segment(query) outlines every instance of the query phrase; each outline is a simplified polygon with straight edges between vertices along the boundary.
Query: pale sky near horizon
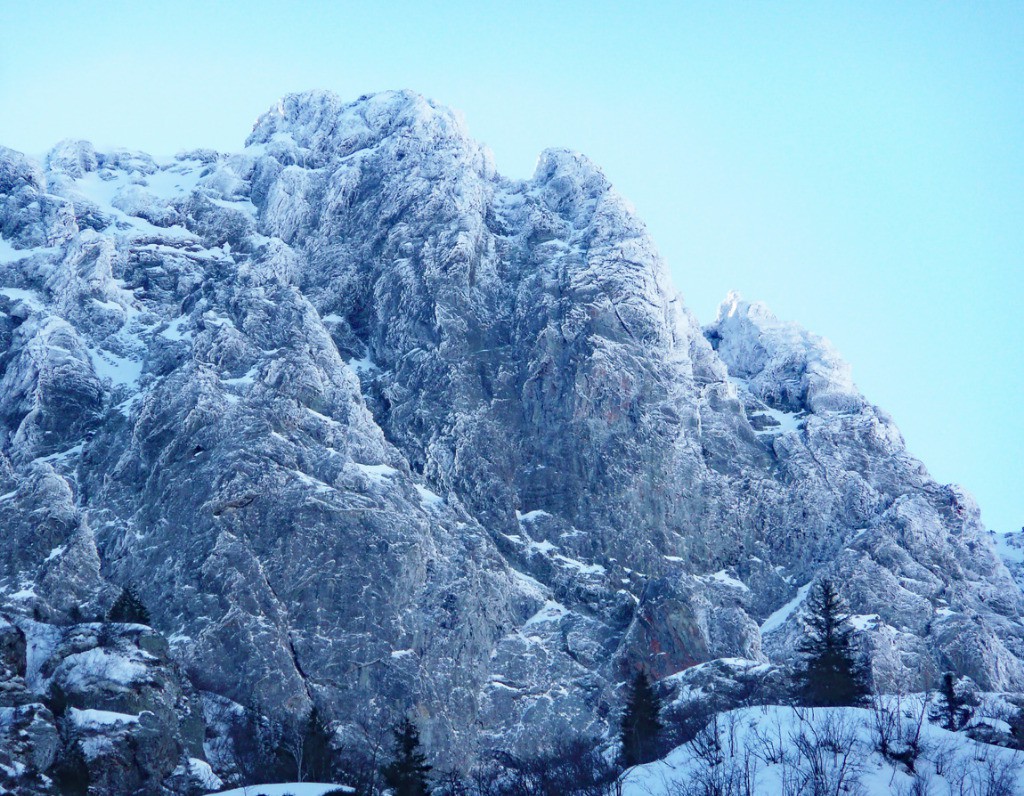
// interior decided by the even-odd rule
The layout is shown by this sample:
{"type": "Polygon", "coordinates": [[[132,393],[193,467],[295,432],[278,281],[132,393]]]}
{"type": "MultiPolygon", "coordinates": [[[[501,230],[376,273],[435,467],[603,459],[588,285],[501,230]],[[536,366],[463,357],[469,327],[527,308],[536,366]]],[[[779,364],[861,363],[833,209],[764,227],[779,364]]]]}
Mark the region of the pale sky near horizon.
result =
{"type": "Polygon", "coordinates": [[[1013,531],[1024,524],[1024,3],[822,2],[790,3],[486,3],[234,3],[0,2],[0,144],[39,155],[62,137],[88,138],[101,149],[118,145],[167,155],[192,146],[239,149],[256,117],[287,92],[326,87],[345,98],[388,88],[410,88],[463,112],[471,132],[493,150],[499,171],[528,177],[542,148],[559,145],[582,151],[599,164],[646,221],[688,306],[707,324],[730,288],[831,340],[853,366],[855,381],[868,398],[893,414],[911,450],[940,482],[959,482],[976,495],[988,528],[1013,531]]]}

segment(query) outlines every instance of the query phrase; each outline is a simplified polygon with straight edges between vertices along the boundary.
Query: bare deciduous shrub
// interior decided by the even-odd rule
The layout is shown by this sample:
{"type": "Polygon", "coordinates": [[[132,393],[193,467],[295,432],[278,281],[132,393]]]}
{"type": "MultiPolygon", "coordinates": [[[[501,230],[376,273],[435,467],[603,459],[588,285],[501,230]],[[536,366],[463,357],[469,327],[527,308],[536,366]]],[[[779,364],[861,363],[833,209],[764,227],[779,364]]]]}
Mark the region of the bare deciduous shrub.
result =
{"type": "Polygon", "coordinates": [[[758,771],[758,761],[751,754],[745,754],[740,758],[729,758],[717,766],[697,768],[684,783],[675,785],[670,791],[670,796],[755,796],[758,771]]]}
{"type": "Polygon", "coordinates": [[[914,775],[912,781],[908,784],[901,783],[896,786],[895,796],[934,796],[933,781],[933,777],[927,772],[918,771],[914,775]]]}
{"type": "Polygon", "coordinates": [[[794,759],[785,763],[784,768],[793,769],[787,777],[787,796],[836,796],[861,792],[860,780],[865,752],[858,739],[856,721],[848,714],[834,711],[822,712],[812,710],[797,711],[800,722],[791,735],[791,743],[796,754],[794,759]]]}
{"type": "Polygon", "coordinates": [[[562,741],[548,750],[527,756],[499,753],[491,764],[479,767],[468,779],[472,796],[614,796],[618,791],[620,769],[608,761],[601,752],[599,743],[596,739],[576,738],[562,741]]]}
{"type": "Polygon", "coordinates": [[[693,740],[696,736],[719,711],[714,709],[710,702],[705,699],[693,699],[688,701],[677,703],[670,706],[664,711],[665,725],[664,736],[667,748],[675,748],[693,740]]]}
{"type": "Polygon", "coordinates": [[[779,764],[784,761],[789,744],[788,733],[784,728],[778,714],[774,712],[768,727],[757,726],[752,730],[751,743],[753,753],[760,761],[769,766],[779,764]]]}
{"type": "Polygon", "coordinates": [[[907,700],[901,693],[891,695],[876,694],[871,704],[871,731],[875,750],[888,760],[903,765],[909,773],[914,773],[923,749],[923,729],[926,721],[928,702],[927,698],[916,700],[907,700]]]}
{"type": "Polygon", "coordinates": [[[932,744],[928,752],[928,757],[934,767],[936,775],[948,779],[948,774],[955,769],[958,760],[962,755],[963,742],[954,738],[946,738],[932,744]]]}
{"type": "Polygon", "coordinates": [[[858,740],[858,723],[849,713],[805,709],[795,711],[797,725],[789,726],[777,712],[766,724],[743,724],[751,718],[734,713],[713,717],[688,745],[694,767],[687,779],[673,790],[673,796],[747,796],[756,792],[759,778],[768,767],[773,769],[772,775],[778,778],[781,796],[850,796],[861,792],[860,779],[867,748],[858,740]]]}
{"type": "Polygon", "coordinates": [[[739,732],[741,717],[735,713],[714,715],[688,744],[697,765],[686,781],[672,789],[672,796],[751,796],[755,793],[759,761],[750,748],[739,740],[739,732]]]}
{"type": "Polygon", "coordinates": [[[968,773],[968,780],[972,790],[967,791],[965,796],[1019,796],[1018,786],[1021,782],[1022,760],[1018,753],[1007,754],[995,747],[979,744],[978,751],[968,773]]]}

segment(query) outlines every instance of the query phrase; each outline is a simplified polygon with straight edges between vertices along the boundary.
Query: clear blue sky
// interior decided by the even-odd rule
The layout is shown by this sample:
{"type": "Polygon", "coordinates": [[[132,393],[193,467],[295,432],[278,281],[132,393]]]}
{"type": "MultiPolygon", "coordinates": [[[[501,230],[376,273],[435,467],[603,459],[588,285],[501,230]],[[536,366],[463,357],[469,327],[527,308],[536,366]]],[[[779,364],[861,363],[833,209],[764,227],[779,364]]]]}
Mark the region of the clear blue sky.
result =
{"type": "Polygon", "coordinates": [[[706,323],[731,287],[831,339],[852,363],[856,380],[869,399],[893,413],[911,449],[941,482],[961,482],[978,497],[987,525],[1005,531],[1024,525],[1024,10],[1021,2],[600,3],[362,3],[0,3],[0,143],[37,154],[68,135],[165,154],[192,146],[238,149],[256,116],[286,92],[326,87],[349,99],[376,90],[407,87],[463,111],[474,134],[492,148],[501,171],[527,177],[541,148],[568,146],[592,156],[645,218],[690,307],[706,323]]]}

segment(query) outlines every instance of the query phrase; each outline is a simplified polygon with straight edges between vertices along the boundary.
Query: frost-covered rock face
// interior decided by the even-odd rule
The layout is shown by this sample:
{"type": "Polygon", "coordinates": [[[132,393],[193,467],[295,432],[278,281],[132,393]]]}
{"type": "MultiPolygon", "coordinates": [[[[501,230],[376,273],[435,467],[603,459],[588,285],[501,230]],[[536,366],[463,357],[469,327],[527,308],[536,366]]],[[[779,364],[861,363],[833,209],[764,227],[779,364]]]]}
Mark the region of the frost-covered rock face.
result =
{"type": "MultiPolygon", "coordinates": [[[[789,662],[801,627],[800,588],[825,573],[836,578],[859,617],[881,684],[907,686],[926,672],[955,668],[987,688],[1024,688],[1022,597],[993,551],[970,496],[936,484],[906,451],[892,420],[857,393],[846,365],[826,342],[730,295],[715,323],[703,330],[673,290],[645,228],[595,165],[574,152],[547,151],[530,181],[503,179],[456,115],[414,94],[400,91],[344,103],[329,93],[292,94],[261,118],[241,153],[189,152],[166,164],[135,152],[98,153],[86,142],[64,142],[41,164],[0,149],[0,519],[10,542],[0,549],[0,602],[15,625],[80,622],[106,610],[124,584],[138,591],[211,721],[206,754],[228,775],[233,764],[220,719],[244,707],[289,720],[316,703],[345,731],[414,709],[437,756],[495,745],[528,747],[565,732],[600,734],[613,720],[619,681],[638,665],[663,678],[717,657],[789,662]]],[[[166,775],[168,784],[202,766],[195,750],[166,775]]]]}
{"type": "Polygon", "coordinates": [[[14,624],[0,619],[0,786],[7,792],[22,794],[78,792],[68,787],[74,782],[82,783],[85,775],[98,794],[159,793],[162,783],[176,782],[181,793],[198,792],[199,776],[189,770],[188,761],[202,763],[204,730],[199,699],[170,658],[166,639],[146,626],[109,623],[80,623],[62,627],[21,618],[14,624]]]}

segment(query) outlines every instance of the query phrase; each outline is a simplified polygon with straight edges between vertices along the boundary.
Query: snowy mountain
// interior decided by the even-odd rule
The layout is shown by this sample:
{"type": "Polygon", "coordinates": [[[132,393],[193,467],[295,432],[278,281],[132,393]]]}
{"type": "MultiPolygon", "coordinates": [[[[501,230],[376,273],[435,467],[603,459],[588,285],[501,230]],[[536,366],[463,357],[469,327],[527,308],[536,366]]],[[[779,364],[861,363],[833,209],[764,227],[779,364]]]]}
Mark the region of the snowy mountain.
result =
{"type": "Polygon", "coordinates": [[[415,710],[429,751],[439,761],[466,760],[494,748],[528,749],[563,734],[601,736],[616,720],[621,682],[639,665],[663,679],[718,657],[789,664],[801,633],[801,600],[816,577],[832,576],[853,608],[880,688],[914,690],[935,673],[953,669],[988,690],[1024,690],[1024,595],[998,557],[969,494],[932,481],[887,414],[858,393],[847,366],[828,342],[733,294],[703,329],[674,290],[644,225],[591,161],[570,151],[548,150],[529,181],[504,179],[455,114],[411,92],[390,92],[346,103],[326,92],[290,95],[261,117],[240,152],[191,151],[165,163],[134,151],[96,152],[88,142],[62,142],[41,162],[0,147],[0,592],[0,772],[14,782],[80,754],[102,793],[159,787],[183,793],[238,781],[241,731],[259,716],[288,725],[317,704],[350,745],[366,741],[366,729],[415,710]],[[124,586],[139,594],[153,626],[99,623],[124,586]]]}

